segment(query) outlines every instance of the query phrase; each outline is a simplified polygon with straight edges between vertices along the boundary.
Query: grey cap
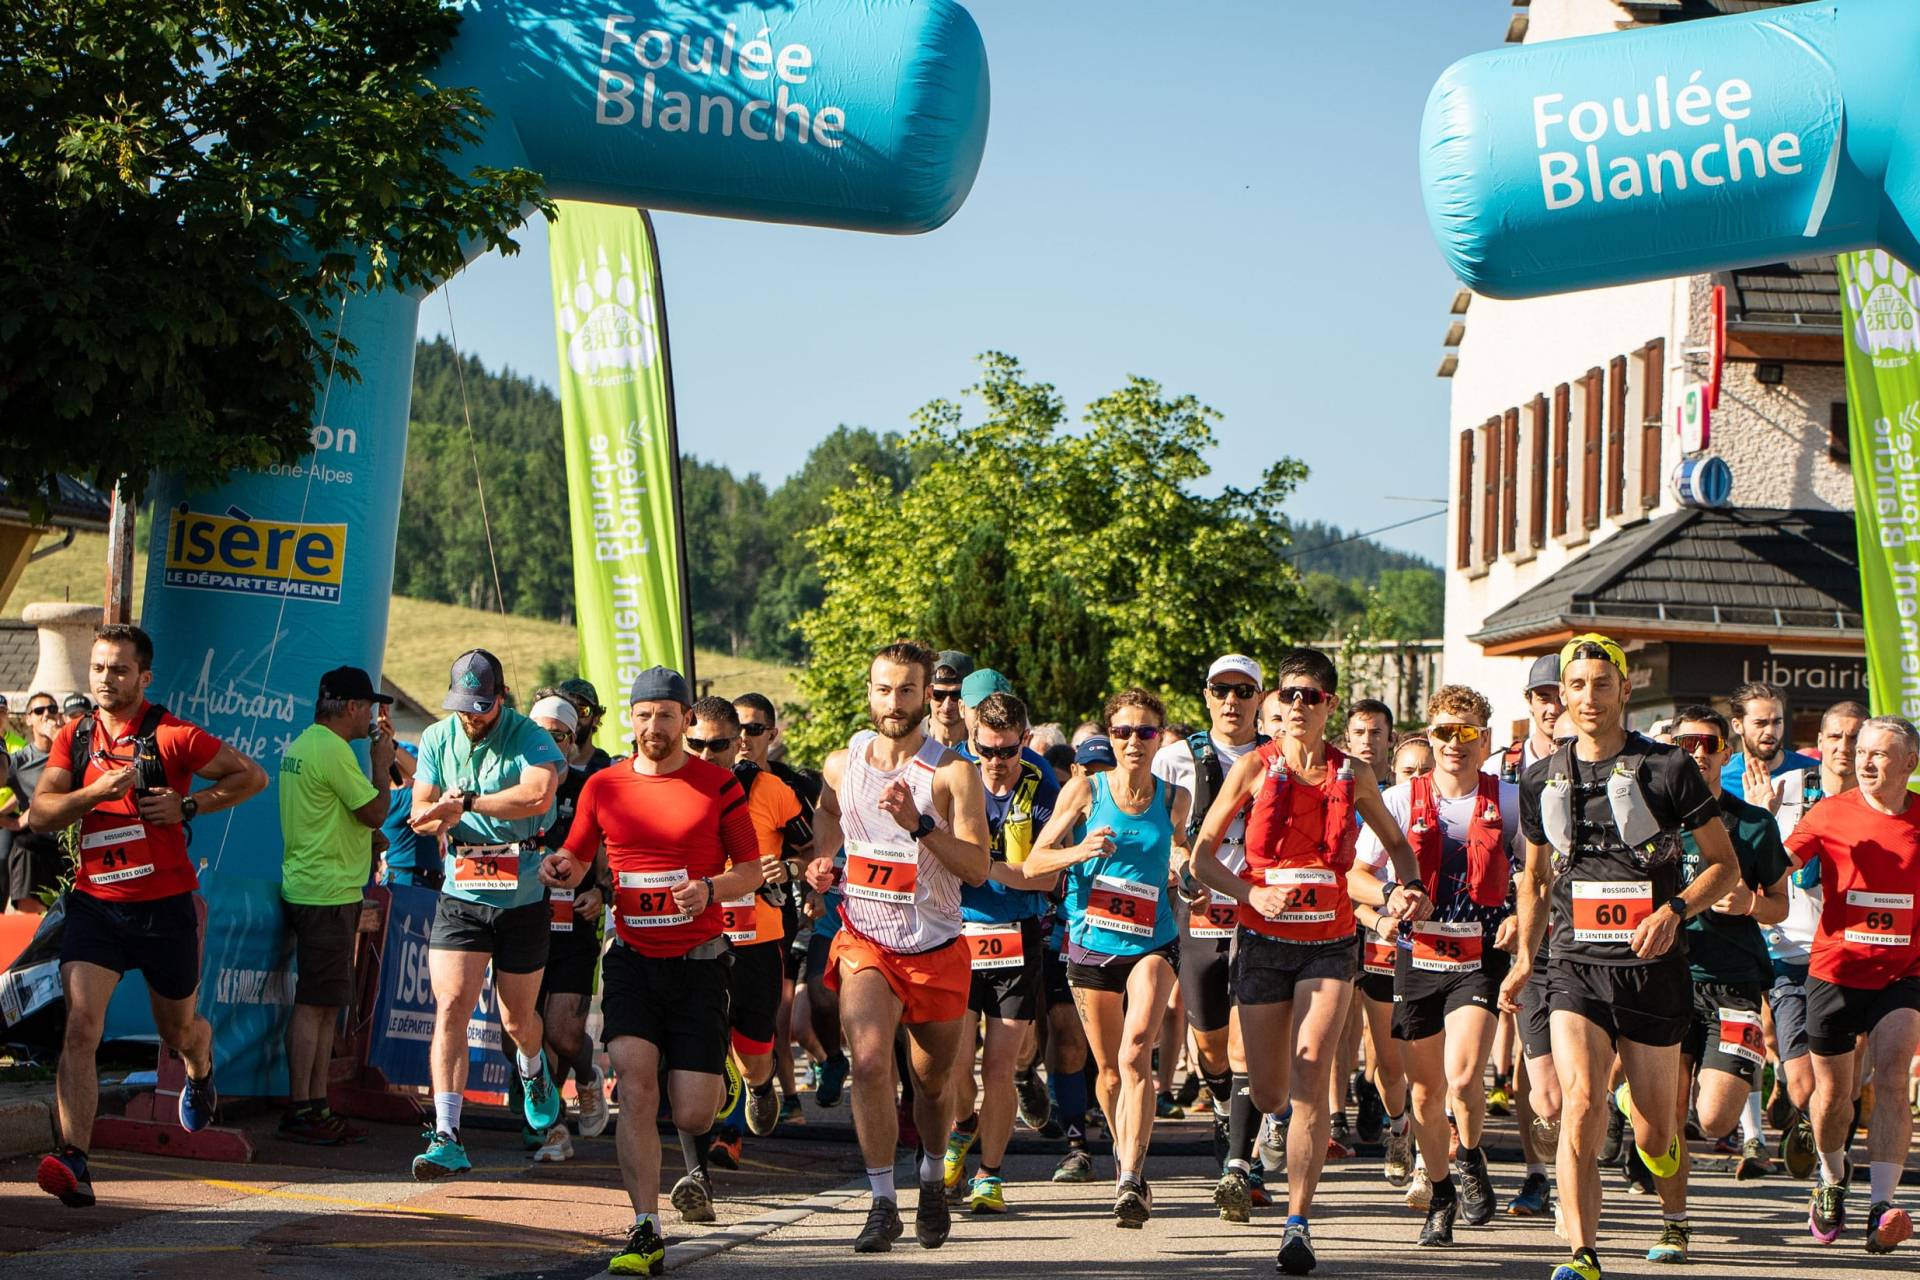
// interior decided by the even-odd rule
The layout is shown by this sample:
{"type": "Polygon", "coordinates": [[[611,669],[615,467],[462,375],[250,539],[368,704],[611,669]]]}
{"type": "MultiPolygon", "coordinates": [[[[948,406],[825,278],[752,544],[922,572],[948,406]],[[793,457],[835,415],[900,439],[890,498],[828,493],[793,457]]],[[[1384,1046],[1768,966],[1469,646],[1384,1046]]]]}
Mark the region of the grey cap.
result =
{"type": "Polygon", "coordinates": [[[963,652],[950,650],[938,652],[934,665],[934,677],[944,682],[949,678],[940,676],[941,671],[952,671],[951,681],[961,681],[974,672],[975,663],[971,656],[963,652]]]}
{"type": "Polygon", "coordinates": [[[650,701],[672,701],[689,708],[692,704],[688,683],[679,672],[665,666],[655,666],[638,672],[630,688],[629,705],[650,701]]]}
{"type": "Polygon", "coordinates": [[[1557,652],[1542,655],[1535,659],[1530,668],[1523,692],[1530,692],[1537,688],[1549,686],[1557,687],[1560,682],[1560,658],[1557,652]]]}
{"type": "Polygon", "coordinates": [[[482,715],[492,710],[500,698],[504,685],[504,674],[498,659],[485,649],[474,649],[459,655],[451,668],[448,694],[443,700],[443,709],[482,715]]]}

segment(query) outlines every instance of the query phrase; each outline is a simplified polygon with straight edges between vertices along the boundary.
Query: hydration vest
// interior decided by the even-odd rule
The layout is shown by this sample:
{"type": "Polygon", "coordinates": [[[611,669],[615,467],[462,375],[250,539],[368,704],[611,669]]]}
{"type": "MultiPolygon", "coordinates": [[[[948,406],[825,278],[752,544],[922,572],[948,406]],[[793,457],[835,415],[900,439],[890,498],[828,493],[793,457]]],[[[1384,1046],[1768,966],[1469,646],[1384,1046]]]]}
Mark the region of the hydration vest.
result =
{"type": "MultiPolygon", "coordinates": [[[[1506,904],[1511,874],[1499,805],[1501,781],[1490,775],[1480,774],[1467,835],[1467,883],[1469,900],[1476,906],[1493,908],[1506,904]]],[[[1420,873],[1430,901],[1438,901],[1444,839],[1441,819],[1430,775],[1420,775],[1409,780],[1410,804],[1408,838],[1417,856],[1420,873]]]]}
{"type": "MultiPolygon", "coordinates": [[[[1186,741],[1194,763],[1194,785],[1188,832],[1190,841],[1196,836],[1205,818],[1213,798],[1224,783],[1225,771],[1209,730],[1201,730],[1190,736],[1186,741]]],[[[1264,734],[1256,734],[1255,747],[1265,746],[1270,739],[1264,734]]]]}
{"type": "Polygon", "coordinates": [[[1327,781],[1320,787],[1326,798],[1324,818],[1318,838],[1308,836],[1291,822],[1290,791],[1296,783],[1287,769],[1279,742],[1266,742],[1256,749],[1267,766],[1246,821],[1246,847],[1249,871],[1275,866],[1317,863],[1343,873],[1352,866],[1357,838],[1352,765],[1345,753],[1330,745],[1326,746],[1327,781]]]}
{"type": "Polygon", "coordinates": [[[1542,824],[1554,853],[1556,870],[1564,870],[1578,855],[1581,848],[1600,843],[1578,830],[1584,823],[1585,800],[1603,788],[1607,798],[1612,834],[1625,846],[1635,863],[1647,868],[1677,860],[1684,852],[1677,831],[1664,828],[1646,796],[1638,777],[1649,754],[1650,739],[1631,731],[1605,782],[1576,783],[1572,739],[1561,742],[1550,759],[1540,801],[1542,824]]]}
{"type": "MultiPolygon", "coordinates": [[[[134,734],[136,757],[134,763],[138,770],[137,791],[167,788],[169,784],[157,745],[157,728],[168,712],[164,706],[150,703],[134,734]]],[[[86,766],[92,756],[92,737],[98,713],[89,713],[76,724],[71,741],[70,753],[76,783],[83,779],[86,766]]]]}
{"type": "Polygon", "coordinates": [[[991,859],[1017,866],[1025,862],[1032,848],[1037,833],[1033,818],[1033,802],[1042,778],[1037,767],[1029,761],[1022,761],[1022,774],[1015,786],[999,827],[992,832],[993,839],[990,854],[991,859]]]}

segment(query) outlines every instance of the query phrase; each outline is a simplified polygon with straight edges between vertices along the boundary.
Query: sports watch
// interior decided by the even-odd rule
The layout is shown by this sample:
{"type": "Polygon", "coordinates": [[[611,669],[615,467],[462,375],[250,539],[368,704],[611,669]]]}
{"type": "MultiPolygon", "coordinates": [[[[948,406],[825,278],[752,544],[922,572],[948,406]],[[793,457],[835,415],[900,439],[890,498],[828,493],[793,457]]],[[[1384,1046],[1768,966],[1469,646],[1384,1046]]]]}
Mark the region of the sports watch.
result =
{"type": "Polygon", "coordinates": [[[197,815],[199,808],[197,800],[191,796],[186,796],[181,801],[181,822],[190,823],[197,815]]]}
{"type": "Polygon", "coordinates": [[[1683,896],[1675,895],[1667,901],[1666,905],[1684,924],[1688,915],[1688,906],[1683,896]]]}
{"type": "Polygon", "coordinates": [[[915,841],[923,840],[937,829],[936,820],[929,814],[921,813],[911,835],[915,841]]]}

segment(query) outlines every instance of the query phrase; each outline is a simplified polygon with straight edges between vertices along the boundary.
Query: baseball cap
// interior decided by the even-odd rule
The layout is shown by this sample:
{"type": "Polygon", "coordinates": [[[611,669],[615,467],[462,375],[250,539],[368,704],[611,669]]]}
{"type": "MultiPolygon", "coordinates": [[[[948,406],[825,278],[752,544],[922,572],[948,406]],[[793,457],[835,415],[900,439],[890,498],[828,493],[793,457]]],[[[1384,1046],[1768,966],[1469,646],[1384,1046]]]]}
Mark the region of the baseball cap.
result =
{"type": "Polygon", "coordinates": [[[971,656],[963,652],[950,650],[938,652],[934,665],[934,674],[936,679],[940,678],[939,673],[944,670],[952,672],[952,679],[963,680],[975,671],[975,663],[971,656]]]}
{"type": "Polygon", "coordinates": [[[351,701],[363,700],[391,705],[395,698],[378,692],[368,673],[358,667],[344,666],[327,671],[319,680],[318,697],[351,701]]]}
{"type": "Polygon", "coordinates": [[[600,703],[596,688],[592,683],[581,677],[574,677],[561,682],[556,689],[558,694],[577,703],[582,703],[598,712],[604,712],[605,708],[600,703]]]}
{"type": "Polygon", "coordinates": [[[1002,673],[990,668],[982,668],[967,675],[961,683],[961,700],[964,706],[970,709],[975,707],[987,697],[995,693],[1013,693],[1013,685],[1002,673]]]}
{"type": "Polygon", "coordinates": [[[1083,768],[1100,766],[1117,767],[1117,761],[1112,748],[1111,742],[1106,736],[1093,736],[1084,740],[1075,751],[1075,762],[1083,768]]]}
{"type": "Polygon", "coordinates": [[[498,702],[504,687],[504,674],[498,659],[485,649],[472,649],[460,655],[452,665],[448,692],[443,701],[443,709],[472,714],[484,714],[492,710],[498,702]]]}
{"type": "Polygon", "coordinates": [[[1599,633],[1583,633],[1567,641],[1557,656],[1558,667],[1563,668],[1573,661],[1577,660],[1576,656],[1581,649],[1588,646],[1599,648],[1624,677],[1627,673],[1627,661],[1623,650],[1613,639],[1599,633]]]}
{"type": "Polygon", "coordinates": [[[570,730],[578,730],[578,714],[573,704],[563,697],[551,695],[537,700],[529,711],[529,717],[536,720],[543,718],[557,720],[570,730]]]}
{"type": "Polygon", "coordinates": [[[1206,680],[1210,682],[1225,674],[1240,674],[1252,680],[1256,686],[1264,688],[1264,676],[1260,663],[1245,655],[1234,653],[1221,656],[1214,661],[1207,672],[1206,680]]]}
{"type": "Polygon", "coordinates": [[[91,701],[83,694],[77,692],[68,694],[62,701],[61,707],[64,714],[89,713],[93,708],[91,701]]]}
{"type": "Polygon", "coordinates": [[[690,708],[692,701],[686,680],[678,671],[662,666],[656,666],[638,672],[630,688],[629,705],[645,701],[671,701],[690,708]]]}
{"type": "Polygon", "coordinates": [[[1561,661],[1559,652],[1538,656],[1531,665],[1523,692],[1530,692],[1535,689],[1559,684],[1560,663],[1561,661]]]}

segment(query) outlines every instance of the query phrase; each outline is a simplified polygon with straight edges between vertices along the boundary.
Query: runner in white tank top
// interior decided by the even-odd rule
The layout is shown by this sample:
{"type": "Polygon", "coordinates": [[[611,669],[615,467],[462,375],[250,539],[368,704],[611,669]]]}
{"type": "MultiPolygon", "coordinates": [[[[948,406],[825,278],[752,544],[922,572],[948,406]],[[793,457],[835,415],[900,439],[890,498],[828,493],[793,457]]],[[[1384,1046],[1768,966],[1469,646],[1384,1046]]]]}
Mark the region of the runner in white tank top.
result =
{"type": "Polygon", "coordinates": [[[948,749],[929,736],[904,766],[884,772],[870,762],[869,749],[879,734],[862,729],[849,742],[843,776],[836,790],[847,857],[842,911],[844,926],[897,953],[919,953],[948,943],[961,931],[960,878],[931,855],[879,805],[884,791],[897,780],[905,779],[919,812],[933,816],[936,831],[951,831],[951,823],[939,814],[933,800],[933,777],[948,749]]]}

